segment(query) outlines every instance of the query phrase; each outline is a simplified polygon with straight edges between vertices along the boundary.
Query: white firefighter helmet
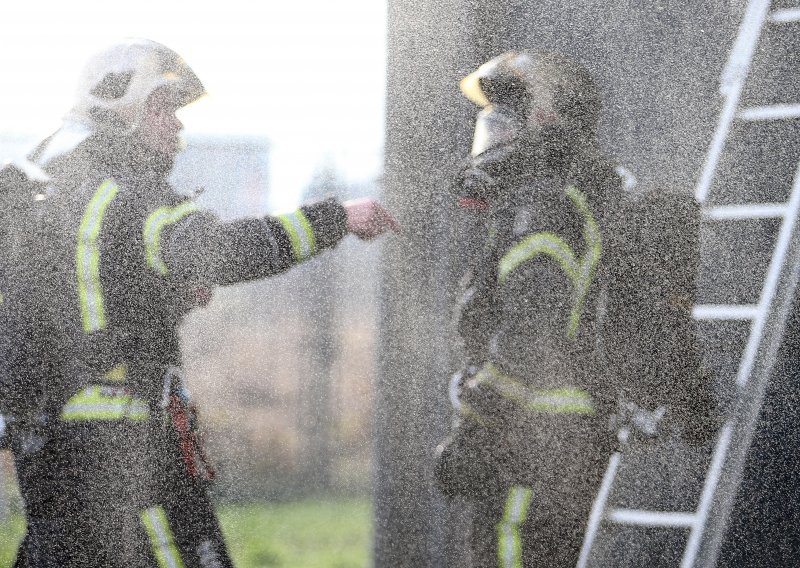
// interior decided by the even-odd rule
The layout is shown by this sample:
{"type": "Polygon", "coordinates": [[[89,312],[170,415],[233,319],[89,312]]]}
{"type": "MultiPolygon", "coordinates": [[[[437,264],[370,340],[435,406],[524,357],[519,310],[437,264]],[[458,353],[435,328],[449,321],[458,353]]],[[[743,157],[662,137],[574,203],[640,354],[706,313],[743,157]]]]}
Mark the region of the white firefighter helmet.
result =
{"type": "Polygon", "coordinates": [[[472,153],[476,155],[491,147],[511,141],[525,132],[535,135],[542,126],[557,123],[567,131],[590,137],[594,136],[601,106],[597,86],[587,70],[566,56],[552,52],[536,52],[511,50],[486,62],[460,82],[461,91],[470,100],[482,108],[477,121],[472,153]]]}
{"type": "Polygon", "coordinates": [[[67,118],[83,123],[91,128],[98,127],[128,132],[136,131],[143,116],[147,99],[154,91],[164,88],[173,96],[178,107],[184,106],[205,95],[205,89],[196,75],[177,53],[162,44],[149,40],[135,38],[116,43],[95,54],[86,64],[80,79],[75,104],[67,118]]]}

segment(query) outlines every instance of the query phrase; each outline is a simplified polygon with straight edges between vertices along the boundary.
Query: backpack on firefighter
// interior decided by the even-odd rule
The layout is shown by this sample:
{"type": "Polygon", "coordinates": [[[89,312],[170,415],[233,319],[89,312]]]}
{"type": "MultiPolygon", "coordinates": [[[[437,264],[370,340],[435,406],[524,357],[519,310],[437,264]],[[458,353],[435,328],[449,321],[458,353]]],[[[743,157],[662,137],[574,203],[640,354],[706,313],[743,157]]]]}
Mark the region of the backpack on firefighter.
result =
{"type": "Polygon", "coordinates": [[[638,193],[624,192],[607,209],[603,225],[603,258],[600,277],[604,291],[601,312],[600,353],[604,370],[613,375],[618,386],[620,427],[634,430],[647,436],[656,435],[661,417],[675,424],[688,440],[701,443],[714,434],[716,405],[712,382],[701,364],[696,326],[692,311],[697,289],[697,277],[700,255],[700,207],[689,193],[665,192],[638,193]]]}

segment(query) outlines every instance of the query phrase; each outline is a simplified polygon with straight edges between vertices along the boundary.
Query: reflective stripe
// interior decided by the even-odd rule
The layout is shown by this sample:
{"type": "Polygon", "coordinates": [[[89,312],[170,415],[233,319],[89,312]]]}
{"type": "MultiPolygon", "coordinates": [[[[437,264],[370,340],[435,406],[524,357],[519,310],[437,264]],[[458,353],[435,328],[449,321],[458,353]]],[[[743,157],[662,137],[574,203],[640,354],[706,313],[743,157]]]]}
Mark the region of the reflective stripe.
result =
{"type": "Polygon", "coordinates": [[[293,213],[278,215],[277,218],[289,236],[294,255],[296,261],[301,261],[313,256],[316,252],[316,244],[313,229],[310,223],[302,211],[299,209],[293,213]]]}
{"type": "Polygon", "coordinates": [[[76,260],[78,289],[81,314],[84,331],[90,333],[105,328],[106,324],[102,291],[99,274],[99,248],[97,242],[106,209],[119,191],[117,185],[110,179],[104,181],[96,191],[87,207],[78,230],[76,260]]]}
{"type": "Polygon", "coordinates": [[[151,542],[154,554],[160,568],[184,568],[184,564],[177,548],[173,534],[168,522],[165,512],[161,506],[154,506],[145,510],[140,513],[140,518],[151,542]]]}
{"type": "Polygon", "coordinates": [[[583,237],[587,247],[580,259],[564,240],[552,233],[546,232],[534,233],[512,247],[500,260],[498,278],[500,284],[504,284],[512,272],[522,264],[542,254],[547,255],[556,260],[573,283],[573,305],[567,325],[567,336],[572,339],[576,336],[585,302],[602,250],[601,236],[596,222],[588,206],[585,195],[574,186],[569,186],[565,191],[584,219],[583,237]]]}
{"type": "Polygon", "coordinates": [[[103,374],[103,379],[110,381],[120,382],[124,382],[126,380],[128,372],[128,365],[125,363],[121,363],[116,365],[107,372],[103,374]]]}
{"type": "Polygon", "coordinates": [[[134,398],[123,389],[116,387],[105,387],[94,385],[85,388],[69,399],[62,409],[62,421],[87,421],[98,420],[107,421],[120,420],[145,421],[149,419],[150,413],[149,405],[143,400],[134,398]]]}
{"type": "Polygon", "coordinates": [[[568,386],[556,389],[533,389],[526,386],[523,382],[516,378],[502,373],[490,363],[484,366],[475,378],[479,381],[485,383],[503,397],[514,401],[523,406],[529,411],[553,414],[577,414],[594,415],[596,411],[594,403],[589,393],[582,389],[568,386]]]}
{"type": "Polygon", "coordinates": [[[541,232],[529,236],[509,250],[500,260],[499,273],[499,280],[502,285],[508,277],[518,266],[540,254],[546,254],[555,259],[573,281],[578,277],[579,267],[572,250],[563,239],[552,233],[546,232],[541,232]]]}
{"type": "Polygon", "coordinates": [[[148,216],[143,227],[143,237],[145,248],[147,265],[158,273],[165,276],[168,272],[168,268],[161,257],[160,245],[161,233],[166,226],[176,223],[191,213],[198,211],[196,204],[187,201],[175,207],[160,207],[148,216]]]}
{"type": "Polygon", "coordinates": [[[519,529],[524,522],[526,518],[532,495],[531,489],[521,486],[513,486],[510,490],[506,501],[503,519],[497,526],[498,534],[498,559],[500,568],[522,568],[522,544],[519,529]]]}
{"type": "Polygon", "coordinates": [[[586,247],[581,262],[581,268],[578,279],[575,284],[575,302],[571,312],[569,328],[567,335],[572,338],[576,335],[584,305],[598,263],[602,254],[602,241],[600,232],[596,222],[589,208],[585,195],[574,186],[569,186],[566,192],[580,212],[584,219],[583,236],[586,247]]]}

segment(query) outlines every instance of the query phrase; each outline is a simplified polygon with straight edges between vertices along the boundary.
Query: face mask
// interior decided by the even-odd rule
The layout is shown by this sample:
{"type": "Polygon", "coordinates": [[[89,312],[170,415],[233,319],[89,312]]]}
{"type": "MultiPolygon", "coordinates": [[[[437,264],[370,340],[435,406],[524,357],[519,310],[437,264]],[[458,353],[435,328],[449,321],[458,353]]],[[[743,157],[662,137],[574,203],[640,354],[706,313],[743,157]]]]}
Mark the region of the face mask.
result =
{"type": "Polygon", "coordinates": [[[511,110],[506,107],[498,105],[489,105],[479,112],[476,122],[471,152],[471,156],[477,156],[492,148],[512,142],[518,137],[522,127],[522,122],[511,110]]]}

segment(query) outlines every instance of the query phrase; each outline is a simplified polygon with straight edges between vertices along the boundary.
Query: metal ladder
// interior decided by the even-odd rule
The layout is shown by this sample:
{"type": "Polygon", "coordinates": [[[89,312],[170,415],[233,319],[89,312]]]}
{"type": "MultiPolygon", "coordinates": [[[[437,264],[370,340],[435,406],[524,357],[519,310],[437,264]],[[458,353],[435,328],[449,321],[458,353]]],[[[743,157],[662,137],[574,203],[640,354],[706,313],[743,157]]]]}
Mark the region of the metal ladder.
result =
{"type": "Polygon", "coordinates": [[[703,207],[704,223],[751,223],[755,220],[774,220],[780,226],[757,303],[704,304],[695,305],[694,318],[710,325],[720,322],[749,322],[749,332],[735,377],[737,400],[735,410],[718,435],[697,506],[693,511],[662,511],[613,508],[607,504],[620,468],[622,456],[618,453],[612,456],[591,515],[578,567],[587,568],[601,523],[608,523],[653,529],[680,529],[689,533],[680,564],[681,568],[715,565],[717,558],[762,403],[763,395],[779,345],[800,269],[800,253],[798,213],[800,209],[800,166],[795,170],[788,198],[785,202],[752,202],[741,195],[728,196],[725,204],[710,204],[710,196],[720,163],[724,159],[731,130],[742,123],[765,121],[780,121],[800,118],[800,104],[773,104],[766,106],[743,107],[740,103],[744,86],[763,32],[771,26],[797,25],[800,35],[800,7],[770,10],[770,0],[750,0],[722,76],[720,89],[724,102],[716,129],[696,190],[696,198],[703,207]]]}

